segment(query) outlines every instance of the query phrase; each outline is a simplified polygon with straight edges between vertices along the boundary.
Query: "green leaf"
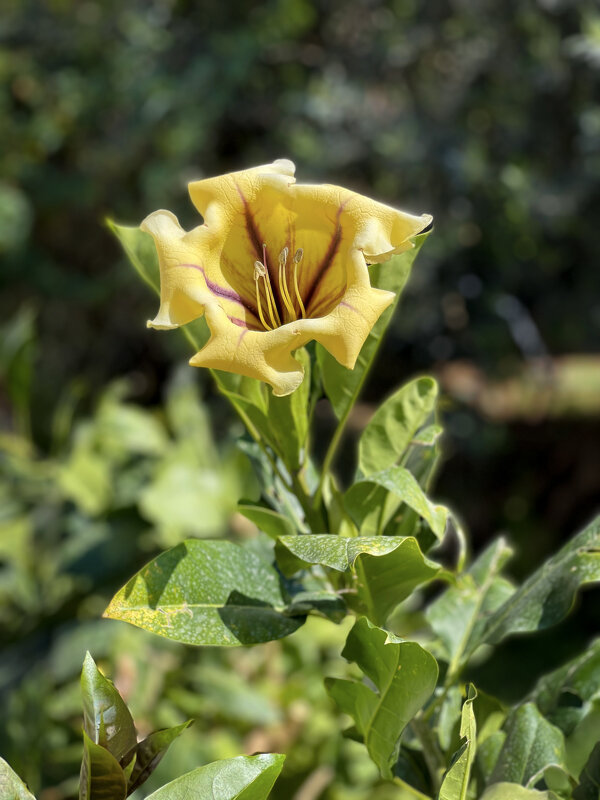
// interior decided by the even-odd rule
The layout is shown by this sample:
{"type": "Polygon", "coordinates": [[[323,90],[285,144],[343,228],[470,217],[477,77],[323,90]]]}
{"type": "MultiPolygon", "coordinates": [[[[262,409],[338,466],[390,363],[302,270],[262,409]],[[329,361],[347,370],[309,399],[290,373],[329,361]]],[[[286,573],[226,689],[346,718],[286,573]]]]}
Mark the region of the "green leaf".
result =
{"type": "Polygon", "coordinates": [[[264,754],[255,756],[242,756],[212,763],[191,772],[171,782],[149,796],[147,800],[189,800],[196,798],[203,800],[266,800],[282,768],[285,755],[264,754]]]}
{"type": "Polygon", "coordinates": [[[500,538],[489,546],[477,559],[466,574],[459,576],[456,586],[451,586],[428,607],[425,617],[442,644],[453,674],[457,673],[464,662],[481,642],[487,618],[511,596],[514,591],[513,585],[499,574],[512,554],[504,539],[500,538]]]}
{"type": "Polygon", "coordinates": [[[133,762],[133,767],[128,779],[127,793],[128,795],[144,783],[158,765],[171,744],[193,721],[189,720],[181,725],[153,732],[145,739],[134,747],[122,760],[122,764],[129,764],[133,762]]]}
{"type": "Polygon", "coordinates": [[[290,575],[312,564],[318,564],[343,572],[354,568],[357,578],[358,603],[352,603],[350,596],[346,598],[349,604],[366,615],[376,624],[382,624],[392,610],[410,594],[416,586],[435,577],[440,569],[439,565],[425,558],[415,538],[373,537],[346,538],[325,534],[281,537],[276,547],[276,557],[284,573],[290,575]]]}
{"type": "Polygon", "coordinates": [[[233,646],[263,642],[284,637],[296,630],[304,622],[303,618],[286,616],[287,600],[283,593],[279,575],[275,568],[247,549],[228,541],[188,540],[160,555],[147,565],[116,594],[103,616],[123,620],[156,634],[188,644],[233,646]]]}
{"type": "Polygon", "coordinates": [[[584,768],[579,776],[579,786],[573,791],[573,800],[597,800],[600,796],[600,743],[597,743],[592,751],[584,768]]]}
{"type": "Polygon", "coordinates": [[[301,363],[305,371],[304,379],[299,388],[286,397],[277,397],[269,392],[267,413],[269,433],[275,448],[290,471],[296,471],[302,466],[304,459],[306,442],[308,433],[308,420],[309,398],[311,384],[310,373],[310,358],[306,349],[302,348],[295,352],[294,358],[301,363]]]}
{"type": "Polygon", "coordinates": [[[383,402],[365,428],[359,440],[359,470],[366,476],[397,464],[416,439],[420,445],[431,445],[436,440],[432,433],[441,429],[430,426],[423,429],[431,419],[436,403],[438,392],[437,384],[433,378],[423,377],[408,383],[383,402]],[[418,439],[418,432],[426,436],[423,441],[418,439]]]}
{"type": "Polygon", "coordinates": [[[140,276],[156,293],[160,293],[160,275],[158,257],[155,245],[151,235],[143,231],[137,226],[128,226],[120,225],[112,220],[107,218],[106,223],[109,229],[117,238],[131,263],[140,276]]]}
{"type": "Polygon", "coordinates": [[[564,738],[560,730],[548,722],[533,703],[526,703],[513,710],[507,719],[504,728],[506,736],[490,779],[491,784],[501,782],[512,782],[533,788],[551,766],[564,770],[565,759],[564,738]]]}
{"type": "Polygon", "coordinates": [[[30,793],[26,786],[17,775],[0,756],[0,800],[35,800],[34,796],[30,793]]]}
{"type": "Polygon", "coordinates": [[[124,800],[127,794],[126,779],[123,771],[118,762],[110,752],[90,739],[84,731],[83,735],[84,741],[84,750],[80,778],[80,800],[124,800]]]}
{"type": "Polygon", "coordinates": [[[557,623],[567,615],[571,608],[577,591],[583,585],[600,580],[600,516],[590,524],[536,571],[530,577],[488,620],[481,639],[491,643],[497,643],[510,634],[542,630],[557,623]]]}
{"type": "Polygon", "coordinates": [[[600,640],[596,640],[573,659],[539,680],[531,694],[531,699],[535,701],[542,714],[568,737],[566,741],[566,763],[572,774],[579,774],[583,768],[600,736],[600,640]]]}
{"type": "Polygon", "coordinates": [[[245,504],[238,504],[237,509],[241,514],[252,522],[262,531],[270,537],[276,540],[280,537],[293,536],[296,532],[293,524],[286,516],[267,507],[245,504]]]}
{"type": "Polygon", "coordinates": [[[540,791],[529,789],[514,783],[503,782],[497,783],[488,788],[481,797],[480,800],[559,800],[558,796],[550,791],[540,791]]]}
{"type": "Polygon", "coordinates": [[[439,800],[466,800],[472,766],[476,748],[476,724],[473,709],[473,702],[478,694],[471,684],[468,690],[467,697],[462,707],[460,733],[462,741],[460,749],[454,754],[452,762],[444,777],[439,794],[439,800]]]}
{"type": "Polygon", "coordinates": [[[437,681],[438,671],[436,660],[417,643],[403,641],[381,629],[374,626],[365,618],[359,618],[350,632],[342,655],[348,660],[356,663],[375,686],[376,692],[363,683],[339,679],[326,678],[327,691],[340,707],[354,719],[358,731],[362,736],[370,756],[379,768],[384,778],[391,779],[394,765],[398,757],[401,736],[405,727],[432,695],[437,681]]]}
{"type": "Polygon", "coordinates": [[[110,752],[118,762],[137,744],[137,737],[132,717],[126,705],[111,681],[104,677],[88,652],[85,657],[81,677],[81,686],[83,703],[84,729],[90,740],[110,752]]]}
{"type": "Polygon", "coordinates": [[[380,535],[389,521],[390,515],[396,513],[398,504],[394,503],[392,507],[386,511],[386,499],[388,495],[406,505],[424,519],[438,539],[442,539],[445,532],[448,516],[448,509],[429,500],[412,474],[404,467],[394,466],[354,483],[344,494],[344,504],[353,520],[359,528],[362,535],[380,535]]]}
{"type": "Polygon", "coordinates": [[[370,266],[371,285],[378,288],[395,292],[397,296],[391,306],[386,309],[369,334],[361,350],[354,369],[350,370],[340,365],[331,354],[320,345],[316,347],[317,356],[322,375],[323,385],[337,418],[341,420],[346,417],[354,404],[360,392],[377,353],[384,333],[395,311],[401,293],[408,279],[414,261],[429,233],[425,233],[414,237],[415,248],[391,258],[388,262],[370,266]]]}
{"type": "MultiPolygon", "coordinates": [[[[117,238],[130,262],[142,280],[160,295],[160,273],[158,256],[154,242],[151,235],[143,231],[137,226],[128,226],[120,225],[112,220],[107,218],[106,223],[109,229],[117,238]]],[[[195,349],[200,349],[207,340],[210,334],[205,319],[202,317],[181,328],[182,333],[186,336],[195,349]]]]}

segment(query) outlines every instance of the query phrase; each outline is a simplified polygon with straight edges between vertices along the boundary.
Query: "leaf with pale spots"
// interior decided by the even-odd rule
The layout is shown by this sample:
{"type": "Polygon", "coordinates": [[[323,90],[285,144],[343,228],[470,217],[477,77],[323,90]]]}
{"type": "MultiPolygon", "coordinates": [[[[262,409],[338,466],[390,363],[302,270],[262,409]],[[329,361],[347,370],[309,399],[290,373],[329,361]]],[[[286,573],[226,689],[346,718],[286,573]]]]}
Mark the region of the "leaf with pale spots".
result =
{"type": "Polygon", "coordinates": [[[129,581],[113,598],[104,615],[111,618],[123,620],[156,634],[188,644],[232,646],[265,642],[284,637],[293,632],[304,622],[304,616],[286,616],[288,600],[276,569],[253,552],[231,542],[188,540],[158,556],[129,581]]]}
{"type": "Polygon", "coordinates": [[[568,782],[565,766],[565,747],[564,738],[560,730],[548,722],[533,703],[527,703],[513,710],[507,719],[504,728],[506,736],[488,783],[515,782],[532,789],[544,778],[550,788],[555,789],[555,782],[563,788],[568,782]]]}
{"type": "Polygon", "coordinates": [[[30,793],[26,786],[17,775],[1,757],[0,759],[0,800],[35,800],[34,796],[30,793]]]}
{"type": "Polygon", "coordinates": [[[582,585],[600,581],[600,517],[598,517],[528,578],[488,619],[481,636],[482,641],[497,643],[510,634],[542,630],[556,624],[566,616],[572,607],[576,593],[582,585]]]}
{"type": "Polygon", "coordinates": [[[441,568],[423,555],[416,540],[411,537],[360,537],[348,538],[322,534],[315,535],[287,536],[280,538],[276,547],[277,560],[285,574],[290,575],[315,563],[343,572],[353,569],[356,576],[356,595],[348,594],[345,599],[350,606],[364,614],[376,624],[382,624],[398,604],[408,597],[415,587],[434,578],[441,568]]]}
{"type": "Polygon", "coordinates": [[[401,736],[406,726],[433,694],[439,672],[434,657],[415,642],[405,642],[392,634],[374,626],[364,617],[357,620],[348,637],[342,655],[348,660],[356,663],[374,686],[375,690],[363,683],[335,678],[326,678],[326,687],[328,692],[342,710],[354,719],[358,734],[362,737],[370,756],[379,768],[384,778],[392,779],[393,768],[398,756],[401,736]]]}

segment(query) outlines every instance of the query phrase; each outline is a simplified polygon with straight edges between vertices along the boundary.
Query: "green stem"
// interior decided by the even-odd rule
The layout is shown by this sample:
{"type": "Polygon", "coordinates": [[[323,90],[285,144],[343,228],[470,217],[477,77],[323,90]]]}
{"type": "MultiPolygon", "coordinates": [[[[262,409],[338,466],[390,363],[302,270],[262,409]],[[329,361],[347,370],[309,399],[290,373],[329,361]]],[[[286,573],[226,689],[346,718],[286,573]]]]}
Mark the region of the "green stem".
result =
{"type": "Polygon", "coordinates": [[[330,471],[332,462],[334,458],[341,438],[344,431],[351,410],[354,404],[354,400],[348,408],[340,420],[337,426],[332,438],[324,459],[318,486],[313,499],[313,508],[317,508],[321,505],[323,491],[324,487],[324,483],[330,471]]]}

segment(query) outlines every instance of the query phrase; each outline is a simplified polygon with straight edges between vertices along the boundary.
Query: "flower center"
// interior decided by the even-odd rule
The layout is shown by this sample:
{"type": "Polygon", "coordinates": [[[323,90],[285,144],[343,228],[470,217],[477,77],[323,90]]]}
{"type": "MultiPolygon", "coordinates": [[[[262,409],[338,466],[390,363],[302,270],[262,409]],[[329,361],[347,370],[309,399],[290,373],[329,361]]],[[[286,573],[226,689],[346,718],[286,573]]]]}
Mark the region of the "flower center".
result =
{"type": "Polygon", "coordinates": [[[306,318],[306,310],[299,290],[298,279],[298,269],[303,257],[303,252],[302,248],[297,249],[288,268],[289,249],[285,247],[280,253],[278,259],[278,274],[277,287],[283,306],[280,313],[271,282],[267,260],[266,244],[262,244],[263,260],[254,262],[254,276],[256,291],[256,299],[259,317],[265,330],[271,330],[298,319],[295,304],[296,300],[302,318],[306,318]],[[264,309],[261,288],[261,280],[265,299],[264,309]],[[288,317],[284,322],[284,313],[288,317]]]}

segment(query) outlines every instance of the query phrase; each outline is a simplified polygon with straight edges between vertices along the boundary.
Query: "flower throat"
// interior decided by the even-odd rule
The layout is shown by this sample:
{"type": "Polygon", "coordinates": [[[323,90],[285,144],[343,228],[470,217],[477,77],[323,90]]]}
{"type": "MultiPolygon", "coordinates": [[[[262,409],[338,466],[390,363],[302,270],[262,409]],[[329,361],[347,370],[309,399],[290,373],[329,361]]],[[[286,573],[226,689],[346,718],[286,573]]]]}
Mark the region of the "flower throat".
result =
{"type": "Polygon", "coordinates": [[[306,318],[306,310],[298,287],[298,269],[303,257],[303,252],[301,248],[297,249],[291,261],[291,275],[288,266],[289,248],[285,247],[279,254],[278,285],[279,293],[284,307],[280,314],[271,283],[267,261],[266,245],[262,244],[263,260],[254,262],[254,276],[256,291],[256,298],[259,317],[264,328],[268,331],[279,327],[287,322],[295,321],[298,317],[294,304],[294,298],[299,306],[301,318],[306,318]],[[264,281],[264,290],[266,301],[264,310],[261,298],[260,281],[264,281]],[[281,321],[286,310],[289,317],[286,321],[281,321]]]}

